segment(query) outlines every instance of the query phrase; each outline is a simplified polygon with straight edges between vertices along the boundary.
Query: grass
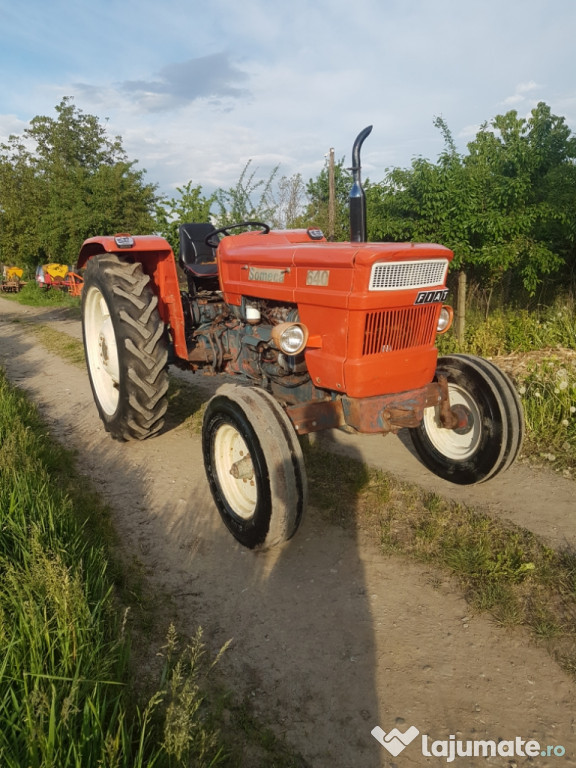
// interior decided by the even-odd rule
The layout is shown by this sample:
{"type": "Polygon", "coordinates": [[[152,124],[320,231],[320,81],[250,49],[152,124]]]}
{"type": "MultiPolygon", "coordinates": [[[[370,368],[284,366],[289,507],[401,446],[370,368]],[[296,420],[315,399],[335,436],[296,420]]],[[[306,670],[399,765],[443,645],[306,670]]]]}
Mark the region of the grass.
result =
{"type": "Polygon", "coordinates": [[[497,357],[511,353],[530,352],[541,349],[576,349],[576,299],[570,295],[558,300],[551,306],[541,307],[532,311],[510,307],[494,309],[487,318],[472,307],[467,317],[465,341],[459,346],[452,333],[440,338],[440,348],[443,353],[459,351],[486,357],[497,357]]]}
{"type": "Polygon", "coordinates": [[[17,302],[25,305],[47,307],[67,307],[79,309],[80,305],[80,298],[71,296],[65,291],[57,289],[51,289],[45,290],[40,288],[34,280],[30,280],[26,284],[18,293],[1,293],[0,296],[17,302]]]}
{"type": "Polygon", "coordinates": [[[537,361],[528,361],[524,368],[516,377],[519,392],[522,398],[527,426],[528,441],[525,450],[526,454],[540,459],[545,463],[563,471],[566,476],[571,477],[576,469],[576,353],[572,356],[551,353],[543,356],[537,361]]]}
{"type": "Polygon", "coordinates": [[[50,326],[24,320],[16,320],[25,325],[27,328],[47,350],[57,355],[67,362],[84,369],[85,365],[84,349],[82,342],[74,338],[55,330],[50,326]]]}
{"type": "Polygon", "coordinates": [[[203,695],[199,683],[205,666],[201,663],[204,647],[199,636],[177,653],[175,633],[171,632],[158,687],[149,699],[137,705],[129,671],[131,649],[124,614],[115,597],[115,571],[110,566],[106,543],[112,536],[106,508],[95,494],[85,492],[73,475],[71,455],[49,439],[35,410],[20,392],[11,389],[2,373],[0,382],[0,643],[4,651],[0,666],[0,764],[6,768],[64,766],[188,766],[192,754],[198,766],[219,765],[224,756],[215,731],[209,728],[203,712],[203,695]]]}
{"type": "Polygon", "coordinates": [[[169,406],[166,418],[167,427],[184,428],[197,435],[201,434],[203,417],[208,400],[208,396],[199,388],[174,376],[170,376],[170,380],[168,392],[168,400],[169,406]]]}

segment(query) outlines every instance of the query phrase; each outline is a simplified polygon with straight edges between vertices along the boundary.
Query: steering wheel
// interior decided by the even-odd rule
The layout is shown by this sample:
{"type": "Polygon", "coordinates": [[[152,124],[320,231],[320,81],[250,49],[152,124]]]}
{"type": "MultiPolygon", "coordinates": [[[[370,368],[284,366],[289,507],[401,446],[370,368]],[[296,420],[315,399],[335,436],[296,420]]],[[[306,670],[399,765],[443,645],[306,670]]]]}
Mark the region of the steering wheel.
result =
{"type": "Polygon", "coordinates": [[[204,243],[212,248],[217,248],[220,241],[219,239],[219,235],[223,235],[227,236],[230,235],[230,230],[238,228],[253,227],[258,227],[261,234],[266,234],[270,232],[270,226],[264,223],[256,221],[242,221],[244,222],[235,223],[215,230],[205,237],[204,243]]]}

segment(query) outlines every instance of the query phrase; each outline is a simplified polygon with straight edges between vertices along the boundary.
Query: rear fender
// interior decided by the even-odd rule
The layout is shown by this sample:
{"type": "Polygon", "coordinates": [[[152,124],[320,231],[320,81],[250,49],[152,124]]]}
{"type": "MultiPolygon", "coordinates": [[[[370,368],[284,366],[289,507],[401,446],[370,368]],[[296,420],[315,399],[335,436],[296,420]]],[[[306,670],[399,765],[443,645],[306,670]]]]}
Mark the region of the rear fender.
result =
{"type": "Polygon", "coordinates": [[[150,276],[152,287],[158,298],[158,309],[162,320],[169,328],[176,356],[188,360],[188,352],[185,338],[184,319],[175,260],[173,252],[169,244],[164,238],[156,236],[133,236],[123,235],[96,237],[86,240],[81,248],[77,263],[77,269],[83,268],[92,257],[106,253],[115,253],[129,258],[142,264],[143,271],[150,276]],[[133,245],[126,245],[129,241],[133,245]]]}

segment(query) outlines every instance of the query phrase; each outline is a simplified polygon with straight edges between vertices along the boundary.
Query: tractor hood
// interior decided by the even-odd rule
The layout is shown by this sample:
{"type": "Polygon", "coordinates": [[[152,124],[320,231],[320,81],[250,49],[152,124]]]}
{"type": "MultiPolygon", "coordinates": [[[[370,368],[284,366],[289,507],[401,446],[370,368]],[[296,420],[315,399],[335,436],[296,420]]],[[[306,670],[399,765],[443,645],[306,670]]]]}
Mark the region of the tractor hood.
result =
{"type": "MultiPolygon", "coordinates": [[[[387,243],[329,243],[323,238],[313,240],[307,230],[273,231],[266,234],[251,232],[224,238],[217,249],[221,285],[226,301],[240,306],[242,295],[291,303],[309,302],[318,305],[348,307],[351,295],[362,296],[370,303],[369,294],[379,289],[370,285],[375,264],[395,264],[440,261],[447,267],[454,254],[448,249],[438,244],[387,243]]],[[[390,288],[409,290],[421,285],[403,284],[401,275],[390,288]]],[[[443,285],[445,278],[445,270],[432,286],[443,285]]],[[[407,272],[399,266],[399,274],[407,272]]]]}

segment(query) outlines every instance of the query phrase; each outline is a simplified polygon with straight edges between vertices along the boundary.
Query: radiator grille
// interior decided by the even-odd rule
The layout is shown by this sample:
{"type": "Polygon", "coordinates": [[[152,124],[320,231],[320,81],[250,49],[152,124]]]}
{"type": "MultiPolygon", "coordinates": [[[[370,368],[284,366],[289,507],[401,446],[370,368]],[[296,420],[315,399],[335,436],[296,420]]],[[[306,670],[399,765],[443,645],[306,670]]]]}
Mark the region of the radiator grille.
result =
{"type": "Polygon", "coordinates": [[[445,259],[420,261],[376,263],[372,267],[369,286],[369,291],[433,287],[444,283],[449,262],[445,259]]]}
{"type": "Polygon", "coordinates": [[[366,316],[363,349],[362,355],[369,355],[394,351],[433,344],[435,337],[438,312],[440,308],[438,304],[430,304],[421,306],[398,309],[369,312],[366,316]]]}

